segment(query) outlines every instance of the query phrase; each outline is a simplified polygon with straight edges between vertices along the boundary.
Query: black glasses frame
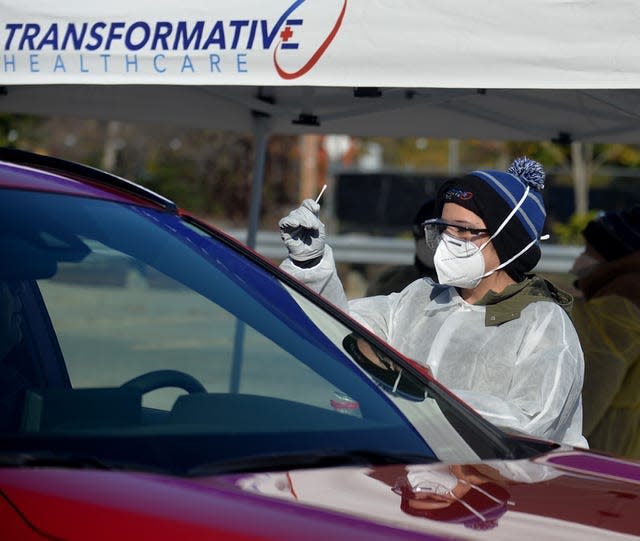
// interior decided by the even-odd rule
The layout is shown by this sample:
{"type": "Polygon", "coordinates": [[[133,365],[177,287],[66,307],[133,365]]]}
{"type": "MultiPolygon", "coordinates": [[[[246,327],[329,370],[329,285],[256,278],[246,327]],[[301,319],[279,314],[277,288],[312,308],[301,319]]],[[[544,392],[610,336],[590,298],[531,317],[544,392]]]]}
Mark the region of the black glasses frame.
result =
{"type": "Polygon", "coordinates": [[[425,220],[422,224],[423,229],[428,226],[435,226],[441,228],[441,232],[444,232],[447,228],[451,228],[455,230],[460,233],[467,232],[474,236],[484,234],[488,234],[489,230],[485,228],[474,228],[458,224],[453,223],[437,218],[425,220]]]}

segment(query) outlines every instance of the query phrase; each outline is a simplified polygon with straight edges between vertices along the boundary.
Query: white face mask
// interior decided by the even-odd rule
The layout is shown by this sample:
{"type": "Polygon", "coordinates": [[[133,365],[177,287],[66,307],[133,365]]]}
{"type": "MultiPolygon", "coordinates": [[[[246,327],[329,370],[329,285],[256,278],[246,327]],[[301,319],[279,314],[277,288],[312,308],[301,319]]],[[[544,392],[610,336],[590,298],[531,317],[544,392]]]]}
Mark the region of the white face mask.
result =
{"type": "Polygon", "coordinates": [[[482,250],[487,244],[486,243],[479,247],[472,242],[459,239],[444,233],[436,249],[434,256],[434,263],[439,283],[467,289],[473,289],[478,285],[485,273],[485,265],[482,250]]]}
{"type": "Polygon", "coordinates": [[[409,468],[407,474],[407,479],[414,493],[424,493],[435,494],[443,496],[448,495],[452,495],[453,490],[459,484],[459,479],[451,472],[447,470],[445,471],[434,469],[428,469],[418,466],[409,468]]]}

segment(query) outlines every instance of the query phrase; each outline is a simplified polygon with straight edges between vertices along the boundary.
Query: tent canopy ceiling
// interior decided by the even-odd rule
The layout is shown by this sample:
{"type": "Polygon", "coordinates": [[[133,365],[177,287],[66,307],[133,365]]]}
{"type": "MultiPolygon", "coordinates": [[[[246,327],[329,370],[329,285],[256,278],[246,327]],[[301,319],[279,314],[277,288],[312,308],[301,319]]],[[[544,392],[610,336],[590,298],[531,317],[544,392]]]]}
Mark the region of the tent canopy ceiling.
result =
{"type": "Polygon", "coordinates": [[[55,0],[1,0],[0,42],[3,49],[0,59],[0,111],[51,115],[55,114],[149,122],[163,122],[216,129],[253,130],[256,114],[271,133],[340,133],[358,135],[418,136],[518,140],[563,140],[615,142],[640,142],[640,68],[635,51],[640,50],[640,4],[632,0],[570,0],[530,0],[526,3],[498,0],[479,6],[475,0],[279,0],[268,2],[249,0],[210,4],[197,0],[170,1],[118,0],[90,5],[80,0],[69,0],[62,5],[55,0]]]}
{"type": "Polygon", "coordinates": [[[54,114],[149,123],[167,123],[192,127],[252,132],[256,115],[264,118],[268,132],[283,134],[314,133],[349,134],[359,136],[402,136],[502,140],[547,140],[631,143],[640,141],[640,90],[604,90],[428,89],[317,87],[296,87],[116,85],[53,85],[18,85],[5,88],[5,93],[0,96],[0,111],[48,115],[54,114]]]}

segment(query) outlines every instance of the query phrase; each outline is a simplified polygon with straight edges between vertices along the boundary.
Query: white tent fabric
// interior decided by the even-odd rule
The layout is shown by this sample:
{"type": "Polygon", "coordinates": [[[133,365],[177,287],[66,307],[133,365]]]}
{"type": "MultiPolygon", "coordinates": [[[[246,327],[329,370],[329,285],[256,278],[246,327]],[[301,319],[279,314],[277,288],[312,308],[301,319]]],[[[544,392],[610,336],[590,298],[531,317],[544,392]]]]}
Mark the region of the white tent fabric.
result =
{"type": "Polygon", "coordinates": [[[636,51],[640,50],[640,4],[634,0],[495,0],[481,3],[473,0],[236,0],[230,2],[118,0],[90,4],[86,0],[0,0],[0,111],[9,113],[58,114],[141,122],[161,122],[256,133],[259,145],[249,230],[255,233],[265,141],[269,133],[325,133],[477,139],[640,142],[640,67],[636,51]]]}
{"type": "Polygon", "coordinates": [[[479,3],[473,0],[315,0],[235,0],[231,2],[116,0],[99,4],[76,0],[23,0],[19,2],[2,0],[3,79],[12,84],[103,84],[258,85],[303,84],[309,86],[357,86],[455,88],[534,88],[581,89],[638,88],[640,70],[635,53],[640,43],[637,28],[640,6],[632,0],[530,0],[524,3],[507,0],[479,3]]]}

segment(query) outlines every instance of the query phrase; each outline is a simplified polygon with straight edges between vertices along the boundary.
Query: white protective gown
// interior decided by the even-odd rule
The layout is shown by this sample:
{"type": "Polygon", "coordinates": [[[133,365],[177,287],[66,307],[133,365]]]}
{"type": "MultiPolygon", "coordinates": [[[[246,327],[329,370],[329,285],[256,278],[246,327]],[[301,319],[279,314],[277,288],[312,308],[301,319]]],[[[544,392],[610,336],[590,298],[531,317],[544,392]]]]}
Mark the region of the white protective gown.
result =
{"type": "Polygon", "coordinates": [[[548,301],[534,302],[522,310],[520,317],[496,326],[485,326],[485,307],[470,304],[463,300],[454,287],[438,286],[428,279],[417,280],[398,293],[348,301],[336,271],[331,248],[327,246],[322,260],[317,266],[306,269],[300,268],[287,258],[280,267],[350,314],[403,354],[431,368],[434,377],[492,423],[546,439],[586,448],[588,444],[582,433],[582,414],[581,391],[583,382],[584,362],[578,336],[566,312],[556,303],[548,301]],[[432,292],[438,293],[432,300],[432,292]]]}

